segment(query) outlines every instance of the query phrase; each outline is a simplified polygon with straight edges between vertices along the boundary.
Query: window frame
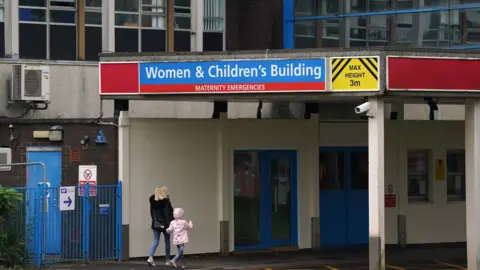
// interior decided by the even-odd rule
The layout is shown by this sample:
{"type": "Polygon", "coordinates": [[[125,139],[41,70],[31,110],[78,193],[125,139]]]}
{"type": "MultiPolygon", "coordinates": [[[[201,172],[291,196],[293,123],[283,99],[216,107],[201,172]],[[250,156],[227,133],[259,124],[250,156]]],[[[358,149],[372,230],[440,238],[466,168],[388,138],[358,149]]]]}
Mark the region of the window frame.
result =
{"type": "Polygon", "coordinates": [[[466,201],[466,161],[465,150],[459,149],[447,149],[446,152],[446,156],[445,160],[446,164],[446,182],[447,188],[446,192],[447,198],[447,202],[462,202],[466,201]],[[464,159],[463,162],[464,165],[463,172],[449,172],[448,169],[448,158],[449,154],[462,154],[464,159]],[[449,176],[463,176],[463,180],[462,185],[463,194],[455,194],[449,195],[448,192],[449,176]]]}
{"type": "Polygon", "coordinates": [[[204,23],[204,32],[209,33],[223,33],[224,29],[225,2],[222,0],[204,0],[204,19],[203,17],[204,23]]]}
{"type": "MultiPolygon", "coordinates": [[[[74,0],[70,0],[58,1],[66,3],[70,2],[74,4],[74,7],[66,7],[58,6],[54,5],[55,0],[45,0],[45,6],[20,5],[18,10],[19,14],[22,9],[35,10],[42,10],[45,14],[45,21],[28,21],[20,20],[20,13],[19,16],[19,24],[31,24],[44,25],[46,34],[46,60],[51,60],[51,44],[50,40],[51,36],[51,31],[50,26],[55,25],[75,27],[75,31],[78,31],[77,27],[78,1],[74,0]],[[73,12],[74,21],[69,23],[63,22],[56,22],[51,20],[52,11],[62,11],[73,12]]],[[[79,59],[78,58],[78,48],[76,51],[75,60],[79,59]]],[[[18,41],[21,42],[21,40],[18,41]]],[[[75,41],[78,42],[78,40],[75,41]]]]}
{"type": "MultiPolygon", "coordinates": [[[[87,5],[87,1],[84,1],[85,18],[86,18],[87,17],[87,13],[92,13],[100,14],[100,16],[101,20],[103,20],[102,7],[103,6],[98,7],[94,6],[91,6],[87,5]]],[[[87,20],[85,19],[85,23],[85,27],[102,27],[102,21],[99,23],[101,24],[95,24],[87,23],[87,20]]],[[[101,2],[101,5],[103,5],[103,2],[101,2]]]]}
{"type": "Polygon", "coordinates": [[[430,200],[431,196],[430,195],[433,187],[431,186],[432,172],[431,173],[432,168],[431,163],[432,157],[430,149],[407,149],[406,162],[406,175],[407,195],[409,204],[422,203],[429,203],[432,201],[430,200]],[[426,154],[426,173],[420,173],[416,172],[414,173],[410,173],[409,166],[409,159],[410,155],[415,153],[422,153],[426,154]],[[411,176],[421,176],[425,177],[426,181],[426,195],[409,195],[410,185],[409,180],[411,176]]]}
{"type": "MultiPolygon", "coordinates": [[[[167,0],[163,0],[160,5],[154,4],[143,3],[143,0],[138,0],[137,7],[137,11],[123,11],[115,9],[114,13],[115,21],[114,29],[133,29],[137,31],[137,52],[142,52],[142,30],[146,30],[167,31],[167,0]],[[131,25],[117,25],[116,21],[117,15],[131,15],[137,17],[136,22],[131,25]],[[163,21],[163,27],[154,27],[144,26],[142,23],[144,16],[151,18],[157,18],[163,21]],[[148,7],[157,9],[159,11],[144,11],[143,8],[148,7]]],[[[167,45],[167,38],[165,38],[165,48],[167,45]]]]}

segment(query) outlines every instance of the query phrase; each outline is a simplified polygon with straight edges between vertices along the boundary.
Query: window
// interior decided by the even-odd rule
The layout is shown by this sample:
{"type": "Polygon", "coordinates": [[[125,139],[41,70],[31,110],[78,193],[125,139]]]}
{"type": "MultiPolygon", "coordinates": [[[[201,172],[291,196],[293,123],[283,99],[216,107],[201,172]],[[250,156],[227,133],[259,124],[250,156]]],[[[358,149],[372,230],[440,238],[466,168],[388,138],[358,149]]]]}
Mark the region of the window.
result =
{"type": "MultiPolygon", "coordinates": [[[[295,22],[295,27],[294,31],[295,39],[295,48],[315,48],[338,47],[340,46],[340,19],[330,19],[328,20],[300,20],[295,22]]],[[[340,4],[338,0],[327,0],[323,1],[309,0],[311,1],[303,0],[295,0],[295,17],[308,17],[320,15],[333,15],[342,13],[340,10],[340,4]]]]}
{"type": "Polygon", "coordinates": [[[175,0],[174,11],[175,28],[174,41],[175,51],[190,51],[191,41],[191,6],[190,4],[191,0],[175,0]]]}
{"type": "MultiPolygon", "coordinates": [[[[388,26],[388,15],[374,15],[376,16],[354,17],[348,19],[348,24],[350,27],[350,46],[355,47],[388,46],[389,35],[388,26]]],[[[353,0],[351,8],[351,13],[372,12],[384,11],[389,9],[390,5],[390,0],[353,0]]]]}
{"type": "Polygon", "coordinates": [[[319,166],[319,182],[320,190],[343,190],[345,187],[345,168],[346,170],[345,161],[345,153],[341,152],[331,152],[327,153],[320,153],[319,166]]]}
{"type": "Polygon", "coordinates": [[[0,57],[4,57],[5,55],[5,37],[4,16],[4,1],[2,0],[0,0],[0,57]]]}
{"type": "Polygon", "coordinates": [[[429,164],[429,150],[409,150],[408,153],[407,169],[408,199],[409,202],[427,202],[429,199],[429,164]]]}
{"type": "Polygon", "coordinates": [[[471,9],[473,10],[468,10],[465,12],[465,16],[466,24],[465,35],[465,39],[467,45],[480,45],[480,10],[478,9],[471,9]]]}
{"type": "Polygon", "coordinates": [[[115,0],[115,50],[118,52],[150,52],[165,51],[166,45],[166,38],[165,33],[166,23],[165,0],[115,0]]]}
{"type": "Polygon", "coordinates": [[[85,3],[85,60],[92,61],[99,61],[98,53],[102,51],[102,0],[86,0],[85,3]]]}
{"type": "Polygon", "coordinates": [[[204,24],[203,47],[204,51],[223,51],[223,44],[224,16],[224,0],[204,0],[204,24]]]}
{"type": "Polygon", "coordinates": [[[447,191],[448,201],[465,201],[465,150],[448,150],[447,153],[447,160],[446,158],[447,166],[447,191]]]}
{"type": "Polygon", "coordinates": [[[66,60],[77,60],[77,51],[76,10],[76,0],[19,0],[19,16],[20,24],[19,28],[20,44],[20,58],[39,59],[66,60]]]}

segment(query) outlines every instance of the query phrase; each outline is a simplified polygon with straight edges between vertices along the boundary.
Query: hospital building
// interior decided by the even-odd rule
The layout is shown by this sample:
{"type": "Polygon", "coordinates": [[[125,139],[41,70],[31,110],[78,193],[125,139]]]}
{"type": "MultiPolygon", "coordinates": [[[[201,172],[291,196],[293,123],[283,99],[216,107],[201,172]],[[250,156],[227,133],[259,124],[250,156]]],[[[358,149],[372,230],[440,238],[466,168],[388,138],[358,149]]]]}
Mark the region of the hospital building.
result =
{"type": "MultiPolygon", "coordinates": [[[[195,223],[187,254],[219,253],[225,255],[239,251],[326,249],[366,246],[381,264],[385,245],[407,246],[421,244],[467,245],[468,269],[478,269],[480,213],[478,206],[480,166],[480,82],[477,75],[480,65],[480,0],[103,0],[40,1],[12,0],[2,1],[3,57],[0,61],[0,75],[6,81],[19,81],[0,86],[0,95],[7,102],[0,107],[1,153],[7,162],[46,162],[48,172],[58,170],[49,180],[52,187],[79,186],[81,166],[96,165],[96,186],[121,184],[120,199],[110,213],[115,213],[117,257],[127,259],[147,256],[152,238],[147,196],[159,185],[168,186],[174,206],[181,206],[195,223]],[[62,137],[53,139],[48,135],[60,130],[62,137]]],[[[20,165],[0,173],[0,185],[36,187],[38,181],[20,165]]],[[[56,240],[50,240],[48,245],[55,250],[56,240]]],[[[62,223],[66,220],[54,217],[52,222],[62,223]]],[[[102,196],[95,195],[99,206],[102,196]]]]}

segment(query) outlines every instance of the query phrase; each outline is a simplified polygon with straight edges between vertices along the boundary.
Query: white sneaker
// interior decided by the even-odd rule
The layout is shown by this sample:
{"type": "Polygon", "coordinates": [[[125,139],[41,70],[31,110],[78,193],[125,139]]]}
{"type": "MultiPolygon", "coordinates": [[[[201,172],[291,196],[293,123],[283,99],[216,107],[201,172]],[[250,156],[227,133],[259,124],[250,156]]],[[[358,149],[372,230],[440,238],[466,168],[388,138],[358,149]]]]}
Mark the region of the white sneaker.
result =
{"type": "Polygon", "coordinates": [[[166,266],[170,266],[171,265],[171,261],[170,260],[166,260],[165,263],[166,266]]]}
{"type": "Polygon", "coordinates": [[[152,257],[149,257],[147,261],[147,262],[151,267],[155,267],[156,265],[152,257]]]}
{"type": "Polygon", "coordinates": [[[175,260],[172,260],[170,261],[172,265],[176,268],[177,268],[177,264],[176,264],[175,260]]]}

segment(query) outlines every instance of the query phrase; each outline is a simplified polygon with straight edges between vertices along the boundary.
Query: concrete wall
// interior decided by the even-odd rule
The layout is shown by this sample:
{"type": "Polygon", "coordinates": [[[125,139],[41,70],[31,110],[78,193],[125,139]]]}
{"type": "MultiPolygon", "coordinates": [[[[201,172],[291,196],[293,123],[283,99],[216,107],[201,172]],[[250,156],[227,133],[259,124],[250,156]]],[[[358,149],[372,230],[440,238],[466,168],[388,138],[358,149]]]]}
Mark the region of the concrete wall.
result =
{"type": "MultiPolygon", "coordinates": [[[[216,133],[218,120],[151,120],[140,119],[131,121],[130,154],[130,176],[132,180],[130,192],[130,257],[145,256],[148,252],[153,233],[149,230],[150,218],[147,195],[152,192],[157,185],[166,185],[170,190],[174,207],[178,206],[184,208],[188,217],[196,224],[191,233],[191,241],[186,253],[207,253],[219,251],[219,188],[217,182],[217,153],[216,133]]],[[[311,207],[314,207],[312,196],[307,195],[314,179],[314,170],[310,170],[308,160],[312,160],[309,155],[318,153],[312,152],[310,146],[315,139],[315,126],[313,122],[292,120],[266,120],[262,121],[248,120],[229,121],[226,128],[230,153],[234,149],[297,149],[300,162],[298,166],[298,181],[299,193],[304,194],[299,205],[299,243],[301,248],[308,248],[310,244],[310,227],[311,207]],[[310,134],[310,139],[303,137],[299,140],[299,134],[310,134]]],[[[230,200],[223,203],[229,206],[231,226],[233,226],[233,187],[232,186],[230,200]]],[[[156,254],[164,254],[163,247],[160,247],[156,254]]],[[[233,164],[229,164],[229,171],[233,172],[233,164]]],[[[230,182],[233,182],[233,173],[230,174],[230,182]]]]}
{"type": "MultiPolygon", "coordinates": [[[[100,110],[100,98],[98,92],[98,63],[78,62],[62,63],[43,61],[23,61],[20,63],[50,65],[51,81],[50,89],[51,93],[51,103],[46,111],[32,111],[25,116],[25,118],[56,119],[73,118],[98,118],[100,110]]],[[[0,79],[3,83],[0,86],[0,100],[5,101],[0,106],[0,117],[18,117],[24,112],[24,108],[19,104],[7,105],[9,87],[8,82],[11,76],[12,64],[21,62],[7,61],[0,61],[0,79]]],[[[103,101],[103,108],[105,112],[105,117],[112,117],[113,113],[113,101],[103,101]]]]}
{"type": "MultiPolygon", "coordinates": [[[[189,253],[206,253],[219,251],[219,219],[220,203],[228,205],[229,210],[231,249],[233,249],[233,171],[232,157],[228,161],[229,178],[227,184],[230,191],[228,202],[221,201],[218,197],[222,194],[218,182],[218,149],[217,138],[218,120],[177,120],[131,119],[130,154],[130,176],[132,180],[130,192],[130,257],[146,256],[152,240],[147,196],[159,184],[169,187],[174,205],[182,207],[186,210],[186,215],[197,224],[191,234],[192,241],[187,251],[189,253]]],[[[465,241],[465,202],[447,203],[446,181],[430,181],[431,202],[425,203],[408,204],[406,173],[406,157],[407,149],[431,149],[432,153],[431,165],[433,178],[433,159],[443,157],[446,149],[464,149],[463,121],[386,121],[386,187],[391,183],[397,195],[397,208],[386,208],[386,244],[397,244],[397,215],[404,214],[407,218],[407,244],[420,243],[457,242],[465,241]]],[[[367,123],[322,123],[318,125],[312,120],[229,120],[226,128],[227,132],[228,151],[232,156],[233,150],[272,149],[296,149],[298,154],[298,194],[303,194],[299,197],[298,230],[299,248],[311,248],[311,237],[310,218],[319,215],[318,204],[319,189],[318,184],[318,146],[367,146],[367,123]],[[317,126],[319,138],[316,131],[317,126]]],[[[164,254],[161,246],[157,254],[164,254]]]]}

